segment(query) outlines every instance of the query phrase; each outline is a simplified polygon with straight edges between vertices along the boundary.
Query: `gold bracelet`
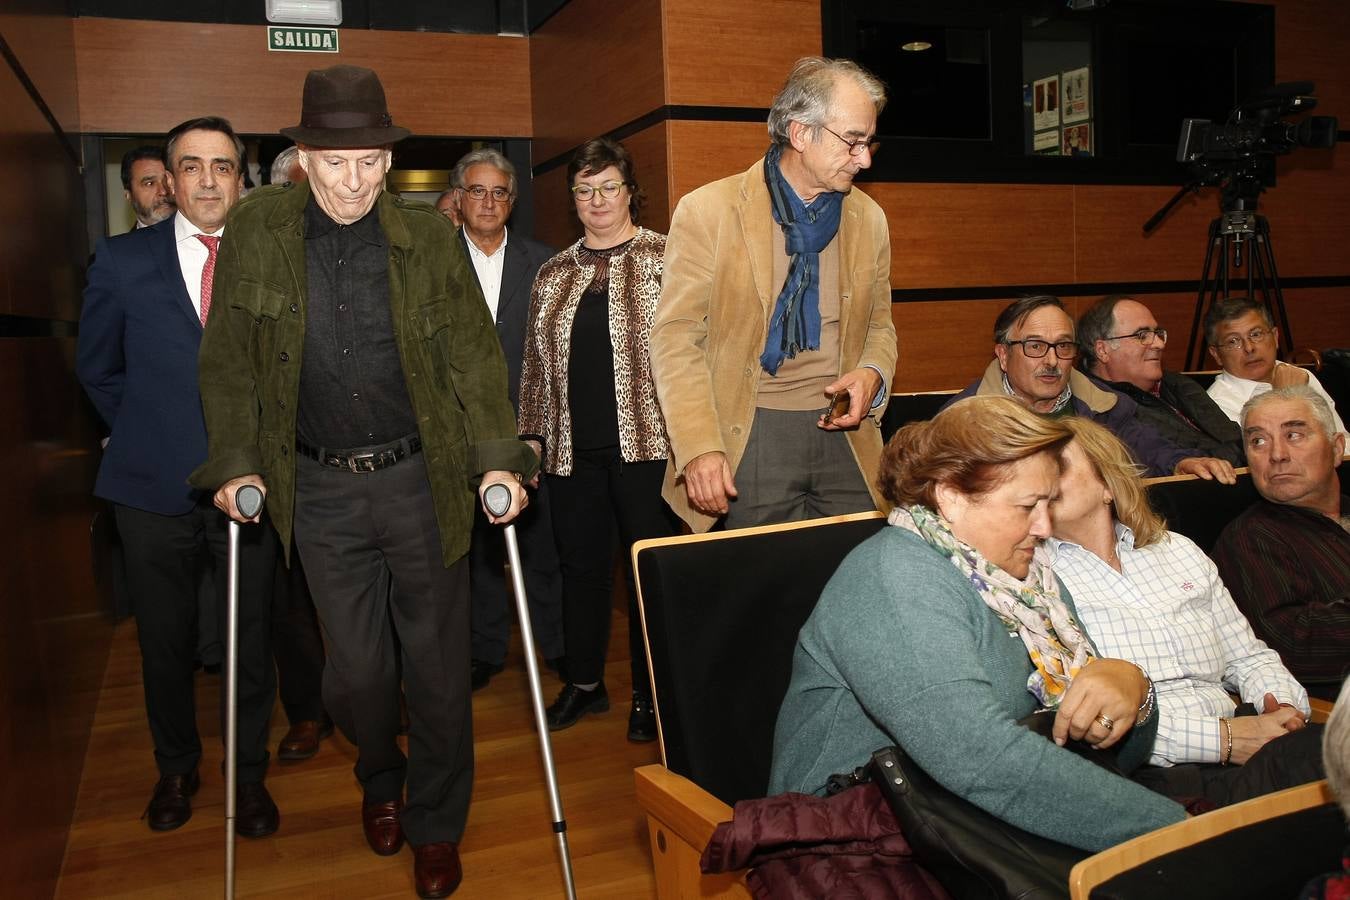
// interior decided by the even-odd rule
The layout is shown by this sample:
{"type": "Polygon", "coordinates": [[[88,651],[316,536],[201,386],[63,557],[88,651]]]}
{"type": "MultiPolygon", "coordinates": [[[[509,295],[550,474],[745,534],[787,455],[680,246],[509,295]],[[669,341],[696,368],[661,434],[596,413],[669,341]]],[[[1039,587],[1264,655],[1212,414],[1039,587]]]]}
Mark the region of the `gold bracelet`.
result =
{"type": "Polygon", "coordinates": [[[1221,761],[1221,765],[1227,766],[1231,761],[1233,746],[1233,740],[1231,724],[1228,718],[1221,717],[1220,721],[1224,728],[1226,735],[1226,744],[1224,753],[1221,761]]]}

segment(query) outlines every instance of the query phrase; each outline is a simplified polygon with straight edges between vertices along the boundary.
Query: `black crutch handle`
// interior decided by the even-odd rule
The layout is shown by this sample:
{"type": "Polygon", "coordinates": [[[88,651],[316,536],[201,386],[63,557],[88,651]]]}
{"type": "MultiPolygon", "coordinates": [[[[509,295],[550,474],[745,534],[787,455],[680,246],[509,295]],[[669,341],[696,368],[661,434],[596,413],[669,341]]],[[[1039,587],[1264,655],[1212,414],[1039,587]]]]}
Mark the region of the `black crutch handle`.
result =
{"type": "Polygon", "coordinates": [[[509,487],[501,482],[494,482],[483,491],[483,504],[487,511],[494,517],[501,517],[509,511],[512,505],[513,495],[509,487]]]}
{"type": "Polygon", "coordinates": [[[246,484],[236,490],[234,499],[236,508],[244,519],[253,519],[261,510],[264,499],[263,493],[256,485],[246,484]]]}

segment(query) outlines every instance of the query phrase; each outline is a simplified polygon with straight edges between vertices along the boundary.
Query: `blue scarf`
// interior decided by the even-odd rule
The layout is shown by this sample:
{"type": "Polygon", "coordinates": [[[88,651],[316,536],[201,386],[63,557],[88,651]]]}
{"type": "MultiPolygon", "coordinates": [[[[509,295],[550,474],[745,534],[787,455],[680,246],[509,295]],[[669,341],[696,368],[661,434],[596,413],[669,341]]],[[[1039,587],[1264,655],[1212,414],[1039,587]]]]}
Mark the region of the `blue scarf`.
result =
{"type": "Polygon", "coordinates": [[[782,148],[773,144],[765,155],[764,170],[766,184],[770,194],[773,219],[781,227],[790,259],[786,281],[777,299],[770,319],[765,349],[759,361],[767,374],[774,375],[785,359],[794,357],[799,350],[819,350],[821,327],[819,303],[820,252],[835,238],[840,222],[843,193],[823,192],[807,207],[782,175],[779,163],[782,148]]]}

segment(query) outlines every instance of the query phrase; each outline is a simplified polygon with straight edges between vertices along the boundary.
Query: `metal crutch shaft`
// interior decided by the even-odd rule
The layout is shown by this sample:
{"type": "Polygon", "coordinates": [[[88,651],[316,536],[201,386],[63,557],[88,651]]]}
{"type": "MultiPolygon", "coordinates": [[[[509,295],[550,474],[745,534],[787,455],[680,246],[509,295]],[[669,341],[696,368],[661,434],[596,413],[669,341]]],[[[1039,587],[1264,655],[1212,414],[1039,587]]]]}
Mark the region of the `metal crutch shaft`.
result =
{"type": "MultiPolygon", "coordinates": [[[[225,899],[232,900],[235,894],[235,835],[237,771],[237,715],[238,657],[237,648],[238,626],[238,596],[240,523],[230,518],[228,525],[228,549],[226,647],[225,786],[225,899]]],[[[251,518],[260,512],[263,502],[263,492],[254,485],[243,485],[235,491],[235,506],[244,517],[251,518]]]]}
{"type": "MultiPolygon", "coordinates": [[[[506,524],[504,531],[526,666],[531,693],[536,729],[539,736],[540,751],[548,786],[553,829],[556,833],[568,900],[575,900],[576,893],[565,822],[544,703],[516,533],[513,524],[506,524]]],[[[509,486],[496,482],[483,491],[483,502],[487,511],[496,518],[510,511],[513,497],[509,486]]]]}

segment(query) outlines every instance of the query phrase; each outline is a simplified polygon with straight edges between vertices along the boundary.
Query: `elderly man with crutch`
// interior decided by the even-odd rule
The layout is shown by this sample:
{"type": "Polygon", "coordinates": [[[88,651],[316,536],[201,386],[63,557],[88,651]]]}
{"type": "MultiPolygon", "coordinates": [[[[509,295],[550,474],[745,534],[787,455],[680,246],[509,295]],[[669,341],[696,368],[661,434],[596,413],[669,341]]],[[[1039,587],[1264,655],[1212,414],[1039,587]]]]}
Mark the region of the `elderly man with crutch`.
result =
{"type": "Polygon", "coordinates": [[[417,893],[431,899],[454,892],[462,877],[458,846],[465,827],[473,776],[467,553],[477,489],[501,483],[514,500],[496,521],[508,521],[528,502],[523,485],[538,469],[534,452],[517,438],[501,347],[462,243],[435,209],[383,191],[394,144],[409,133],[391,122],[380,78],[370,69],[341,65],[308,73],[299,124],[281,132],[297,144],[308,181],[255,190],[232,211],[216,271],[216,308],[201,344],[200,383],[209,439],[209,460],[191,476],[235,521],[244,521],[234,492],[246,483],[261,488],[284,549],[294,537],[330,647],[324,677],[324,706],[359,753],[355,773],[362,789],[360,818],[372,852],[390,856],[411,843],[417,893]],[[406,758],[399,746],[399,666],[411,721],[406,758]]]}

